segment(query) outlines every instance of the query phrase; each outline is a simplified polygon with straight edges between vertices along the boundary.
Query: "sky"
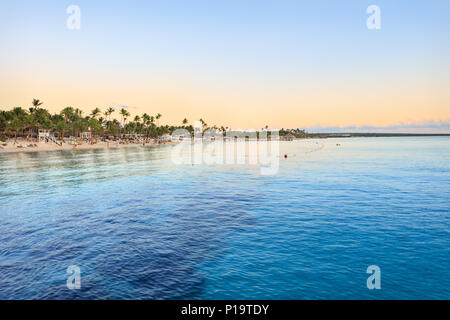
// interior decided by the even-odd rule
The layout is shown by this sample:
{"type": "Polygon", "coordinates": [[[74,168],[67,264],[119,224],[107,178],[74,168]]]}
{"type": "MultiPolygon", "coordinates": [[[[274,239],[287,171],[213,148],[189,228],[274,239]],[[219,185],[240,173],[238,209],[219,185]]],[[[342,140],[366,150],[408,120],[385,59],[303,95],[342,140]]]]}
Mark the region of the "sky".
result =
{"type": "Polygon", "coordinates": [[[191,123],[202,117],[207,123],[238,128],[260,128],[266,125],[278,128],[382,128],[408,131],[423,126],[420,130],[450,132],[450,1],[365,0],[270,1],[227,0],[191,1],[100,1],[62,0],[46,1],[0,0],[0,110],[19,106],[28,108],[33,98],[41,99],[48,110],[55,112],[67,106],[78,107],[87,113],[96,107],[102,108],[126,106],[131,114],[162,113],[161,123],[178,125],[186,117],[191,123]],[[381,28],[376,30],[367,29],[368,5],[378,5],[381,13],[381,28]],[[67,28],[67,9],[71,4],[80,7],[80,30],[67,28]]]}

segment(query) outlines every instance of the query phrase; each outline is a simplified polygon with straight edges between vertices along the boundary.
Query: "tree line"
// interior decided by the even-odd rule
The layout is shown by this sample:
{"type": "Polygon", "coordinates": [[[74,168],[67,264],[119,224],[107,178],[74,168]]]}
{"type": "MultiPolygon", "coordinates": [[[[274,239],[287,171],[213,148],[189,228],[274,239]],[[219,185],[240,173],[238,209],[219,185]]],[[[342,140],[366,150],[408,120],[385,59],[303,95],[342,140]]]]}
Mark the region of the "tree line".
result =
{"type": "MultiPolygon", "coordinates": [[[[0,138],[13,137],[16,139],[20,137],[37,138],[39,130],[48,130],[54,133],[56,137],[61,138],[69,136],[79,137],[81,133],[87,131],[91,132],[93,136],[102,137],[114,136],[117,137],[122,137],[126,134],[137,134],[150,138],[156,138],[166,134],[170,134],[177,129],[186,129],[193,135],[194,128],[185,117],[181,122],[181,125],[177,126],[170,125],[159,125],[159,120],[162,116],[161,114],[151,115],[145,113],[141,115],[137,115],[132,118],[127,109],[123,107],[118,110],[112,107],[110,107],[103,111],[98,108],[94,108],[90,113],[85,115],[83,111],[77,108],[69,107],[64,108],[58,113],[51,114],[49,111],[42,107],[43,102],[38,99],[33,99],[32,105],[28,110],[20,107],[16,107],[11,110],[7,111],[0,110],[0,138]],[[121,121],[115,118],[114,115],[118,115],[121,121]]],[[[295,129],[281,129],[279,133],[282,136],[290,134],[297,138],[304,138],[309,135],[303,130],[295,129]]],[[[199,119],[203,130],[212,129],[225,133],[229,128],[224,126],[218,127],[214,125],[210,127],[203,119],[199,119]]]]}
{"type": "MultiPolygon", "coordinates": [[[[77,108],[69,107],[64,108],[58,113],[52,114],[42,106],[43,102],[38,99],[33,99],[32,106],[28,110],[20,107],[16,107],[11,110],[7,111],[0,110],[0,136],[7,137],[22,137],[37,138],[39,130],[48,130],[54,133],[59,138],[70,136],[79,137],[82,132],[90,131],[94,136],[106,137],[104,136],[123,136],[126,134],[138,134],[150,138],[156,138],[165,134],[170,134],[175,130],[179,128],[183,128],[191,132],[195,131],[193,126],[189,124],[187,118],[183,119],[181,126],[157,125],[162,116],[159,112],[155,115],[150,115],[146,113],[130,118],[131,114],[124,108],[117,109],[110,107],[103,111],[98,108],[93,109],[90,113],[85,115],[83,111],[77,108]],[[120,117],[121,122],[113,115],[116,114],[120,117]]],[[[205,121],[201,120],[202,124],[206,125],[205,121]]]]}

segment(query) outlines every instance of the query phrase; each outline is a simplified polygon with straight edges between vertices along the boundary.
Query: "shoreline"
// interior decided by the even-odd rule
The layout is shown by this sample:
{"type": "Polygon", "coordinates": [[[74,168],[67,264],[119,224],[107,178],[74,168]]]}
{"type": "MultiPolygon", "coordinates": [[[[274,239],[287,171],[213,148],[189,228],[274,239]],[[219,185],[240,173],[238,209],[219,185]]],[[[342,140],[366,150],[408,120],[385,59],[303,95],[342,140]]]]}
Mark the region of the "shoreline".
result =
{"type": "MultiPolygon", "coordinates": [[[[148,142],[144,145],[141,143],[108,143],[102,142],[94,144],[82,144],[75,147],[70,144],[63,144],[63,146],[59,146],[49,143],[36,143],[28,141],[18,140],[16,144],[12,144],[11,142],[0,143],[0,155],[9,154],[42,152],[63,151],[89,150],[92,149],[107,149],[111,148],[113,149],[133,147],[140,147],[155,146],[176,144],[180,142],[167,141],[160,143],[148,142]],[[17,148],[17,145],[26,145],[29,144],[33,144],[33,147],[27,147],[17,148]],[[7,147],[3,145],[7,143],[7,147]]],[[[403,137],[401,138],[410,137],[445,136],[450,136],[447,134],[419,134],[415,135],[370,135],[366,136],[362,135],[340,136],[337,135],[333,136],[327,136],[304,138],[295,138],[292,140],[280,140],[280,142],[288,142],[308,140],[322,140],[342,138],[342,139],[361,138],[370,138],[403,137]]]]}
{"type": "MultiPolygon", "coordinates": [[[[145,146],[141,143],[137,144],[132,143],[126,144],[111,143],[108,145],[104,143],[92,144],[94,145],[87,144],[77,145],[77,148],[67,144],[62,146],[58,146],[53,144],[45,143],[36,143],[37,147],[29,147],[17,148],[17,144],[15,145],[8,144],[8,146],[0,149],[0,155],[8,154],[25,153],[45,152],[62,151],[90,150],[93,149],[115,149],[133,147],[141,147],[156,146],[172,144],[176,142],[166,142],[162,143],[145,143],[145,146]]],[[[17,143],[20,144],[27,144],[25,143],[17,143]]]]}

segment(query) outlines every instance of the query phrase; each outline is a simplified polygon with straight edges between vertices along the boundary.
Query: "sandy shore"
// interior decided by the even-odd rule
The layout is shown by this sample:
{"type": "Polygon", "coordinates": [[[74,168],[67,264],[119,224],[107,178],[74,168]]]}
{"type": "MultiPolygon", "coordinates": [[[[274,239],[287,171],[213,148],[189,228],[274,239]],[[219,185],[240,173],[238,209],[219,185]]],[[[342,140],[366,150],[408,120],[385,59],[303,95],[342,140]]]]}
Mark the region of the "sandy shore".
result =
{"type": "MultiPolygon", "coordinates": [[[[65,143],[61,147],[53,143],[39,143],[23,141],[18,140],[16,144],[12,144],[14,142],[0,143],[0,154],[9,153],[32,152],[48,151],[69,150],[83,150],[88,149],[111,148],[135,147],[144,146],[158,145],[158,143],[145,143],[145,145],[136,143],[121,144],[112,142],[108,143],[104,142],[100,142],[95,144],[87,144],[87,143],[75,146],[65,143]],[[17,147],[20,145],[24,146],[21,148],[17,147]],[[32,144],[36,146],[28,146],[32,144]]],[[[162,144],[172,144],[172,142],[166,142],[162,144]]]]}

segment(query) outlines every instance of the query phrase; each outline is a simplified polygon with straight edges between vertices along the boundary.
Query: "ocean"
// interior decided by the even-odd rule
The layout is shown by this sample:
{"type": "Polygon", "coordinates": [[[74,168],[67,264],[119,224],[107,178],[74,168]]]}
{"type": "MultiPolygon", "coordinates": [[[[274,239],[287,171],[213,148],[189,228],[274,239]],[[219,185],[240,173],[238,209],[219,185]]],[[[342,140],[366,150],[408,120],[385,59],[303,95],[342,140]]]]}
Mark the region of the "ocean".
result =
{"type": "Polygon", "coordinates": [[[214,164],[179,165],[170,161],[174,145],[28,153],[0,154],[0,299],[450,299],[450,137],[390,137],[386,138],[345,138],[280,142],[279,170],[273,175],[261,175],[259,166],[214,164]],[[367,268],[372,265],[380,267],[381,288],[369,290],[367,268]],[[69,265],[80,269],[80,289],[70,290],[67,286],[69,265]]]}

